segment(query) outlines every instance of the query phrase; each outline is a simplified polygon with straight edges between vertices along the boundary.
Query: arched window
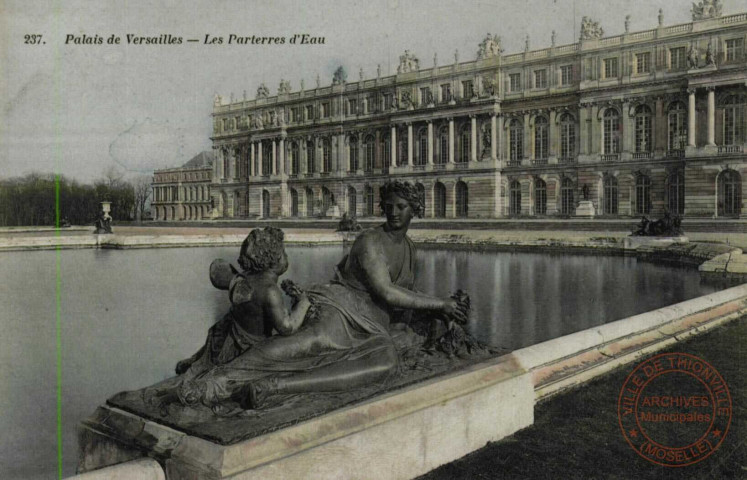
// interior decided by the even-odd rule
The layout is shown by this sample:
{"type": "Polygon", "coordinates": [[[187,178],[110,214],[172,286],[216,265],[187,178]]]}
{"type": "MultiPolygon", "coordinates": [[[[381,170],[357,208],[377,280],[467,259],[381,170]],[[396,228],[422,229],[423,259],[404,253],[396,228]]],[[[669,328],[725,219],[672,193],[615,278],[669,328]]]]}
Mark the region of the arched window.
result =
{"type": "Polygon", "coordinates": [[[267,176],[272,174],[272,145],[270,141],[266,141],[262,143],[263,154],[262,163],[262,175],[267,176]]]}
{"type": "Polygon", "coordinates": [[[269,192],[267,190],[263,190],[262,193],[262,206],[263,218],[269,218],[271,213],[270,196],[269,192]]]}
{"type": "Polygon", "coordinates": [[[305,192],[306,212],[306,217],[314,217],[314,194],[312,188],[306,188],[305,192]]]}
{"type": "Polygon", "coordinates": [[[541,116],[535,118],[535,129],[534,134],[535,140],[534,144],[535,148],[534,156],[536,163],[545,164],[549,155],[549,127],[548,118],[541,116]]]}
{"type": "Polygon", "coordinates": [[[299,213],[298,207],[299,205],[298,193],[296,189],[292,188],[291,187],[290,192],[291,203],[290,214],[293,217],[298,217],[299,213]]]}
{"type": "Polygon", "coordinates": [[[312,139],[306,142],[307,166],[306,164],[307,173],[316,173],[316,157],[315,159],[316,147],[315,143],[312,139]]]}
{"type": "Polygon", "coordinates": [[[560,123],[560,151],[561,163],[572,163],[576,156],[576,140],[577,136],[576,131],[576,122],[572,115],[565,113],[561,116],[560,123]]]}
{"type": "Polygon", "coordinates": [[[300,171],[299,162],[299,146],[297,142],[291,142],[290,149],[290,173],[293,175],[298,175],[300,171]]]}
{"type": "Polygon", "coordinates": [[[439,148],[439,152],[438,156],[436,160],[438,164],[444,164],[448,163],[449,149],[449,135],[447,126],[443,126],[439,131],[438,142],[439,148]]]}
{"type": "Polygon", "coordinates": [[[440,218],[445,218],[446,214],[446,189],[443,183],[437,181],[434,186],[434,213],[435,217],[440,218]]]}
{"type": "Polygon", "coordinates": [[[513,215],[513,216],[521,214],[521,186],[519,181],[515,180],[510,183],[509,188],[509,215],[513,215]]]}
{"type": "Polygon", "coordinates": [[[456,217],[461,218],[466,218],[468,215],[468,187],[466,183],[462,181],[456,183],[455,191],[456,195],[456,217]]]}
{"type": "Polygon", "coordinates": [[[739,216],[741,212],[741,177],[739,173],[733,170],[726,170],[719,173],[718,186],[718,216],[739,216]]]}
{"type": "Polygon", "coordinates": [[[636,178],[636,182],[635,186],[636,190],[636,214],[640,215],[649,214],[651,213],[651,180],[647,175],[639,174],[636,178]]]}
{"type": "Polygon", "coordinates": [[[423,214],[425,214],[426,205],[425,200],[425,188],[423,184],[421,183],[416,183],[415,186],[418,193],[418,197],[420,200],[422,204],[423,208],[423,214]]]}
{"type": "Polygon", "coordinates": [[[331,172],[331,148],[330,141],[327,137],[322,140],[322,172],[328,173],[331,172]]]}
{"type": "Polygon", "coordinates": [[[517,119],[513,119],[510,124],[510,154],[509,163],[515,165],[520,164],[523,157],[523,127],[521,122],[517,119]]]}
{"type": "Polygon", "coordinates": [[[668,181],[668,208],[671,213],[680,215],[684,215],[685,197],[685,181],[683,172],[679,170],[670,174],[668,181]]]}
{"type": "Polygon", "coordinates": [[[373,187],[369,186],[365,186],[366,214],[368,216],[374,216],[374,192],[373,187]]]}
{"type": "Polygon", "coordinates": [[[724,110],[724,145],[742,145],[746,141],[745,128],[745,105],[747,96],[743,95],[732,95],[723,102],[724,110]]]}
{"type": "Polygon", "coordinates": [[[614,215],[618,214],[618,183],[617,178],[610,176],[605,176],[603,183],[603,193],[604,205],[603,212],[607,215],[614,215]]]}
{"type": "Polygon", "coordinates": [[[547,186],[545,181],[539,178],[535,180],[534,188],[535,210],[535,215],[545,215],[547,211],[547,186]]]}
{"type": "Polygon", "coordinates": [[[369,135],[364,139],[365,159],[365,172],[372,172],[374,168],[375,162],[375,140],[373,135],[369,135]]]}
{"type": "Polygon", "coordinates": [[[353,217],[357,216],[357,193],[354,187],[348,187],[348,207],[347,212],[349,216],[353,217]]]}
{"type": "Polygon", "coordinates": [[[382,140],[382,150],[381,154],[382,164],[382,168],[387,169],[391,166],[391,140],[389,134],[384,134],[382,140]]]}
{"type": "Polygon", "coordinates": [[[460,129],[459,142],[459,157],[456,162],[465,163],[469,162],[471,154],[471,128],[470,124],[466,124],[460,129]]]}
{"type": "Polygon", "coordinates": [[[358,140],[357,136],[351,136],[348,138],[349,154],[349,159],[350,171],[354,172],[359,169],[359,165],[358,154],[359,150],[358,145],[358,140]]]}
{"type": "Polygon", "coordinates": [[[427,163],[428,145],[428,137],[426,128],[421,128],[418,132],[418,150],[416,158],[416,165],[424,165],[427,163]]]}
{"type": "Polygon", "coordinates": [[[326,217],[332,205],[332,195],[330,191],[327,187],[322,187],[322,215],[326,217]]]}
{"type": "Polygon", "coordinates": [[[635,151],[638,153],[646,153],[652,151],[652,118],[651,109],[645,105],[639,105],[635,111],[635,151]]]}
{"type": "Polygon", "coordinates": [[[687,111],[683,103],[679,102],[675,102],[670,105],[668,112],[668,151],[684,150],[688,140],[687,135],[687,111]]]}
{"type": "Polygon", "coordinates": [[[564,178],[561,183],[561,215],[573,215],[575,211],[574,192],[574,186],[573,181],[569,178],[564,178]]]}
{"type": "Polygon", "coordinates": [[[407,165],[409,161],[408,150],[408,128],[403,128],[399,130],[397,137],[398,141],[398,165],[407,165]]]}
{"type": "Polygon", "coordinates": [[[612,154],[619,153],[620,149],[621,129],[620,117],[617,111],[613,108],[608,108],[604,114],[604,122],[603,127],[604,137],[603,154],[612,154]]]}

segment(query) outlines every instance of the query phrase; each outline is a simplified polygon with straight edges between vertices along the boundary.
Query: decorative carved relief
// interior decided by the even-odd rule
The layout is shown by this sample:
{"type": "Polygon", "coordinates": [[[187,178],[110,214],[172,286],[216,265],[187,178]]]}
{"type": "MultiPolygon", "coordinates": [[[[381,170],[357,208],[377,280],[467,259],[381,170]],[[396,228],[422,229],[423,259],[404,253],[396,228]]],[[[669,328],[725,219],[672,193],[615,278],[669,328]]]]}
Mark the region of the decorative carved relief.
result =
{"type": "Polygon", "coordinates": [[[717,18],[722,16],[722,6],[720,0],[703,0],[697,3],[693,3],[691,11],[693,21],[704,20],[712,18],[717,18]]]}
{"type": "Polygon", "coordinates": [[[397,73],[405,73],[417,71],[419,70],[419,61],[415,55],[411,54],[409,50],[405,50],[404,54],[399,57],[400,61],[399,65],[397,69],[397,73]]]}
{"type": "Polygon", "coordinates": [[[286,81],[282,79],[281,79],[279,84],[278,91],[278,95],[287,94],[291,93],[291,88],[290,81],[286,81]]]}
{"type": "Polygon", "coordinates": [[[259,87],[257,89],[256,97],[257,99],[262,98],[267,98],[269,95],[269,90],[265,84],[261,83],[259,87]]]}
{"type": "Polygon", "coordinates": [[[585,40],[596,39],[603,38],[604,32],[598,22],[594,22],[587,16],[582,16],[580,40],[585,40]]]}

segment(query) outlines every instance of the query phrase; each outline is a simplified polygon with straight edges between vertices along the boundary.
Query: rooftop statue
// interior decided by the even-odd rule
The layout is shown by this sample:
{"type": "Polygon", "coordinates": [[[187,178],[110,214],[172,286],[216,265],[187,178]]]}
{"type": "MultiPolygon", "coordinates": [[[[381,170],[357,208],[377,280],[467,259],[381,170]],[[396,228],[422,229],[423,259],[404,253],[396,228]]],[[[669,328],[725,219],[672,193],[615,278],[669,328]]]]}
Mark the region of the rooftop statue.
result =
{"type": "MultiPolygon", "coordinates": [[[[424,213],[424,196],[412,183],[393,181],[380,188],[381,207],[386,216],[386,223],[359,233],[349,252],[336,267],[332,281],[303,289],[287,279],[278,287],[279,277],[287,270],[288,260],[284,250],[282,230],[271,228],[253,230],[242,245],[238,269],[220,260],[211,264],[211,280],[216,287],[228,290],[232,306],[228,314],[209,330],[205,346],[192,357],[177,364],[178,376],[142,391],[139,406],[129,391],[111,398],[110,403],[137,410],[149,408],[168,416],[186,408],[207,409],[220,416],[239,415],[243,412],[295,405],[289,415],[297,408],[306,408],[319,398],[334,398],[354,392],[365,391],[373,394],[397,384],[406,374],[437,364],[443,366],[466,356],[481,356],[492,352],[475,341],[462,329],[470,315],[470,298],[460,290],[450,297],[441,298],[414,291],[415,246],[407,235],[411,219],[424,213]],[[291,311],[285,309],[281,289],[293,300],[291,311]]],[[[195,413],[186,416],[194,423],[195,413]]]]}
{"type": "Polygon", "coordinates": [[[722,5],[720,0],[703,0],[697,3],[693,3],[691,11],[693,21],[704,20],[714,18],[722,17],[722,5]]]}
{"type": "Polygon", "coordinates": [[[582,17],[581,27],[580,40],[601,39],[604,35],[604,31],[599,24],[599,22],[595,22],[586,16],[582,17]]]}
{"type": "Polygon", "coordinates": [[[335,71],[333,75],[333,82],[332,80],[333,85],[343,84],[346,82],[347,78],[347,74],[343,66],[339,66],[335,71]]]}
{"type": "Polygon", "coordinates": [[[417,71],[419,71],[419,61],[416,56],[412,54],[407,50],[405,50],[404,54],[399,57],[400,61],[399,65],[397,69],[397,73],[407,73],[417,71]]]}
{"type": "Polygon", "coordinates": [[[278,91],[278,95],[287,94],[291,93],[291,88],[290,81],[288,81],[281,79],[279,84],[278,91]]]}
{"type": "Polygon", "coordinates": [[[256,98],[260,99],[261,98],[266,98],[268,97],[270,93],[268,87],[263,83],[261,83],[259,87],[257,89],[256,98]]]}

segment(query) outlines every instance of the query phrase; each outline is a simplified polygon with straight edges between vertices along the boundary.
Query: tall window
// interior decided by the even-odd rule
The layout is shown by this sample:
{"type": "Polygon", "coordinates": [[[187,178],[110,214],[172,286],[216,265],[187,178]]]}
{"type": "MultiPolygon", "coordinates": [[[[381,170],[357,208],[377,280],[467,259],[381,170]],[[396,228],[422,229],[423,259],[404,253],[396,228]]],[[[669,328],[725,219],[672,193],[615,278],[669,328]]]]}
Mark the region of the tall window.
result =
{"type": "Polygon", "coordinates": [[[331,145],[329,139],[326,138],[322,140],[322,172],[328,173],[331,172],[331,145]]]}
{"type": "Polygon", "coordinates": [[[738,38],[736,39],[732,39],[726,40],[725,44],[726,54],[726,62],[740,61],[743,59],[744,51],[744,38],[738,38]]]}
{"type": "Polygon", "coordinates": [[[375,141],[373,135],[368,135],[364,141],[365,155],[365,172],[372,172],[374,168],[375,156],[375,141]]]}
{"type": "Polygon", "coordinates": [[[391,140],[389,134],[384,134],[382,142],[382,151],[381,155],[382,161],[382,168],[389,168],[391,164],[391,140]]]}
{"type": "Polygon", "coordinates": [[[299,201],[298,203],[298,193],[295,189],[291,188],[290,190],[291,204],[291,211],[290,213],[292,217],[298,217],[299,213],[298,208],[299,201]]]}
{"type": "Polygon", "coordinates": [[[313,192],[310,188],[306,188],[305,192],[306,214],[307,217],[313,217],[314,213],[314,196],[313,192]]]}
{"type": "Polygon", "coordinates": [[[358,152],[358,138],[355,136],[350,136],[348,142],[349,140],[350,171],[355,171],[359,169],[358,152]]]}
{"type": "Polygon", "coordinates": [[[670,70],[683,70],[687,68],[686,51],[686,47],[678,47],[669,49],[670,59],[670,70]]]}
{"type": "Polygon", "coordinates": [[[322,215],[325,216],[329,213],[328,212],[332,205],[332,195],[328,188],[322,186],[322,215]]]}
{"type": "Polygon", "coordinates": [[[620,149],[621,127],[620,118],[616,109],[608,108],[604,114],[604,149],[603,153],[607,154],[618,153],[620,149]]]}
{"type": "Polygon", "coordinates": [[[540,116],[535,119],[535,150],[534,154],[536,160],[540,161],[540,163],[546,162],[549,154],[549,123],[547,117],[540,116]]]}
{"type": "Polygon", "coordinates": [[[560,67],[561,71],[561,86],[567,86],[573,83],[573,65],[565,65],[560,67]]]}
{"type": "Polygon", "coordinates": [[[316,161],[315,154],[316,148],[314,140],[310,140],[306,142],[307,164],[307,173],[316,173],[316,161]]]}
{"type": "Polygon", "coordinates": [[[460,218],[464,218],[468,216],[468,188],[466,183],[462,181],[458,181],[456,185],[456,217],[460,218]]]}
{"type": "Polygon", "coordinates": [[[646,73],[650,73],[651,63],[651,52],[644,52],[642,53],[636,54],[636,73],[641,74],[646,73]]]}
{"type": "Polygon", "coordinates": [[[349,99],[348,104],[348,114],[353,115],[357,114],[357,99],[349,99]]]}
{"type": "Polygon", "coordinates": [[[443,102],[447,102],[451,100],[451,84],[447,83],[448,84],[443,84],[440,86],[441,92],[441,101],[443,102]]]}
{"type": "Polygon", "coordinates": [[[641,174],[636,177],[636,214],[642,215],[643,214],[651,214],[651,179],[646,175],[641,174]]]}
{"type": "Polygon", "coordinates": [[[321,104],[321,114],[322,118],[329,118],[331,114],[330,102],[326,102],[321,104]]]}
{"type": "Polygon", "coordinates": [[[471,128],[469,124],[462,127],[459,137],[459,151],[460,153],[459,157],[458,162],[465,163],[469,162],[470,158],[471,140],[471,128]]]}
{"type": "Polygon", "coordinates": [[[474,95],[474,88],[473,81],[471,80],[467,80],[462,82],[462,90],[463,98],[466,99],[471,99],[474,95]]]}
{"type": "Polygon", "coordinates": [[[572,215],[575,211],[574,192],[574,188],[573,181],[568,178],[563,178],[561,185],[561,215],[572,215]]]}
{"type": "Polygon", "coordinates": [[[313,120],[314,118],[314,106],[312,105],[307,105],[306,108],[306,119],[309,120],[313,120]]]}
{"type": "Polygon", "coordinates": [[[645,105],[639,105],[635,111],[635,152],[650,152],[652,149],[652,118],[651,109],[645,105]]]}
{"type": "Polygon", "coordinates": [[[561,158],[566,159],[574,158],[576,154],[575,145],[576,147],[576,128],[575,119],[568,113],[564,113],[561,117],[560,122],[561,158]]]}
{"type": "Polygon", "coordinates": [[[618,58],[608,58],[603,60],[604,68],[604,79],[614,78],[618,77],[618,58]]]}
{"type": "Polygon", "coordinates": [[[423,213],[425,213],[426,208],[427,208],[425,200],[425,188],[423,184],[418,182],[419,183],[415,183],[415,186],[417,191],[418,197],[420,200],[423,207],[423,213]]]}
{"type": "Polygon", "coordinates": [[[438,164],[444,164],[448,163],[449,147],[449,140],[448,127],[445,126],[440,129],[439,134],[439,154],[437,160],[438,164]]]}
{"type": "Polygon", "coordinates": [[[268,191],[263,189],[262,194],[262,206],[263,218],[269,218],[271,214],[270,195],[268,191]]]}
{"type": "Polygon", "coordinates": [[[440,182],[436,182],[434,186],[434,213],[435,217],[440,218],[444,218],[446,215],[446,189],[444,185],[440,182]]]}
{"type": "Polygon", "coordinates": [[[539,178],[535,180],[534,197],[535,195],[535,215],[545,215],[547,211],[547,187],[546,182],[539,178]]]}
{"type": "Polygon", "coordinates": [[[668,111],[668,150],[671,151],[684,149],[687,143],[687,111],[683,103],[679,102],[671,104],[668,111]]]}
{"type": "Polygon", "coordinates": [[[668,208],[671,213],[682,215],[684,214],[685,198],[685,181],[683,172],[679,170],[670,174],[668,181],[668,208]]]}
{"type": "Polygon", "coordinates": [[[512,92],[516,92],[521,91],[521,74],[519,73],[511,73],[513,74],[509,74],[509,91],[512,92]]]}
{"type": "Polygon", "coordinates": [[[348,207],[347,212],[349,216],[354,217],[357,215],[357,193],[354,187],[348,187],[348,207]]]}
{"type": "Polygon", "coordinates": [[[272,146],[270,142],[263,142],[263,147],[262,170],[262,175],[266,176],[272,174],[272,146]]]}
{"type": "Polygon", "coordinates": [[[741,212],[741,177],[738,172],[731,170],[726,170],[719,173],[718,188],[718,216],[739,216],[741,212]]]}
{"type": "Polygon", "coordinates": [[[513,119],[510,124],[510,164],[519,164],[523,156],[523,127],[521,122],[517,119],[513,119]]]}
{"type": "Polygon", "coordinates": [[[365,186],[366,212],[366,216],[374,216],[374,192],[373,187],[369,186],[365,186]]]}
{"type": "Polygon", "coordinates": [[[290,149],[290,158],[291,162],[290,167],[291,171],[290,173],[294,175],[298,175],[299,171],[299,146],[297,142],[291,142],[290,149]]]}
{"type": "Polygon", "coordinates": [[[740,145],[745,142],[745,100],[747,97],[744,95],[732,95],[724,101],[724,145],[740,145]]]}
{"type": "Polygon", "coordinates": [[[407,128],[401,128],[397,136],[399,145],[398,162],[400,165],[404,165],[408,164],[409,160],[408,149],[408,132],[407,128]]]}
{"type": "Polygon", "coordinates": [[[422,87],[420,90],[420,97],[421,95],[420,101],[421,105],[425,105],[431,102],[432,102],[432,96],[430,87],[422,87]]]}
{"type": "Polygon", "coordinates": [[[393,103],[393,95],[391,94],[384,94],[384,109],[388,111],[389,110],[391,110],[393,103]]]}
{"type": "Polygon", "coordinates": [[[427,161],[428,143],[428,137],[426,128],[420,128],[418,135],[418,154],[415,160],[417,165],[425,165],[427,161]]]}
{"type": "Polygon", "coordinates": [[[509,188],[509,215],[515,216],[521,214],[521,187],[520,183],[516,179],[510,183],[509,188]]]}
{"type": "Polygon", "coordinates": [[[614,215],[618,214],[618,182],[616,178],[611,176],[605,176],[603,183],[604,214],[609,215],[614,215]]]}
{"type": "Polygon", "coordinates": [[[534,71],[534,88],[538,89],[542,89],[547,88],[547,71],[548,70],[544,69],[534,71]]]}

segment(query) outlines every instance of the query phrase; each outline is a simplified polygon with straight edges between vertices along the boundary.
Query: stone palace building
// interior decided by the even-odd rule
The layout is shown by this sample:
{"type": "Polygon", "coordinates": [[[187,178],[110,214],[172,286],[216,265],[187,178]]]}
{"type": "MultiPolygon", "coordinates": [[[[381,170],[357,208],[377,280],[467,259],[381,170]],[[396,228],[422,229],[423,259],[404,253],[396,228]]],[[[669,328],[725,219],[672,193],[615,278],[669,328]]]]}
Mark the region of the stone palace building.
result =
{"type": "Polygon", "coordinates": [[[153,219],[158,221],[189,220],[199,220],[209,218],[212,212],[210,189],[213,169],[213,152],[201,152],[186,163],[182,167],[158,170],[154,172],[152,187],[151,208],[153,219]]]}
{"type": "Polygon", "coordinates": [[[395,75],[349,81],[342,66],[335,74],[331,85],[322,86],[317,76],[316,87],[293,92],[288,82],[282,81],[275,96],[262,84],[254,100],[214,101],[213,162],[209,189],[213,207],[207,215],[203,207],[186,214],[167,210],[162,218],[263,218],[336,216],[346,212],[360,216],[378,215],[378,187],[390,177],[415,183],[424,193],[427,218],[568,217],[600,217],[661,216],[666,210],[688,217],[745,217],[747,209],[744,192],[747,167],[745,160],[747,86],[747,13],[723,16],[719,0],[703,1],[692,7],[693,22],[665,27],[660,10],[657,28],[630,33],[627,20],[624,34],[605,37],[600,25],[584,16],[579,43],[555,46],[555,32],[550,47],[532,51],[528,36],[524,52],[504,54],[499,36],[488,35],[480,42],[475,60],[460,61],[456,52],[452,63],[425,68],[415,53],[403,52],[395,75]]]}

